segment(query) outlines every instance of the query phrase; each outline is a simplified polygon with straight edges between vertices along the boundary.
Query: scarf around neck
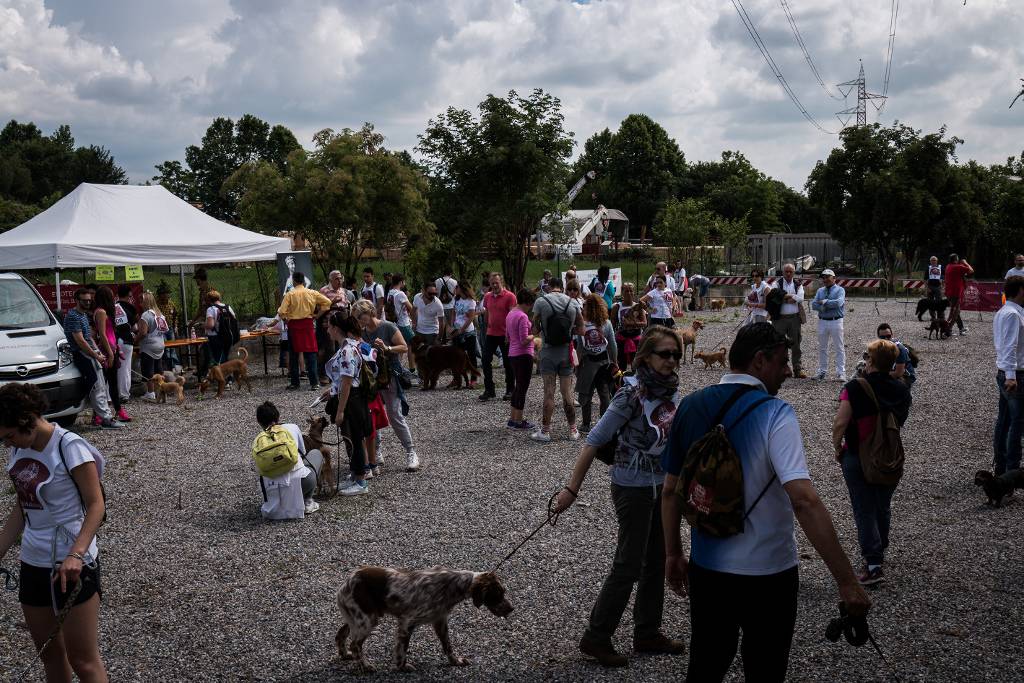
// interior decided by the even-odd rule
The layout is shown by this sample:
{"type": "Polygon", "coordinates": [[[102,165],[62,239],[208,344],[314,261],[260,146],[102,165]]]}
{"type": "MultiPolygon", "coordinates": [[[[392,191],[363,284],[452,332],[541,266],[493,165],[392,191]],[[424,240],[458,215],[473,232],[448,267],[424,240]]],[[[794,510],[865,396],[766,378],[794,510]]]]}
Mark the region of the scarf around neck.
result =
{"type": "Polygon", "coordinates": [[[645,397],[656,399],[671,399],[678,390],[679,378],[677,374],[663,375],[656,372],[644,363],[638,367],[635,372],[641,394],[645,397]]]}

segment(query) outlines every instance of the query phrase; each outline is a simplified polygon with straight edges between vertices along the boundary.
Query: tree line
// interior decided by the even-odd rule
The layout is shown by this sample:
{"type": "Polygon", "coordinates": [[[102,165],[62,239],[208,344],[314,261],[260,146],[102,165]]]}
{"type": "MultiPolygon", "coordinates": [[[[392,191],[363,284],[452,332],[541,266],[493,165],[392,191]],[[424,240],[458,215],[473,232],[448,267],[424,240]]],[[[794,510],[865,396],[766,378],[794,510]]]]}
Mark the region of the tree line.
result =
{"type": "MultiPolygon", "coordinates": [[[[312,244],[317,265],[325,271],[336,267],[353,276],[368,250],[402,249],[407,275],[424,278],[450,268],[461,278],[472,278],[486,260],[498,259],[511,286],[523,283],[530,243],[546,216],[573,208],[592,209],[599,204],[622,210],[629,218],[631,235],[679,251],[706,245],[741,246],[749,233],[827,232],[846,246],[874,251],[894,278],[899,265],[909,272],[931,254],[961,253],[983,274],[1001,273],[1024,229],[1024,154],[990,166],[957,159],[956,151],[963,141],[943,129],[928,134],[900,123],[846,128],[828,157],[815,164],[801,193],[756,169],[740,151],[725,150],[718,160],[691,162],[662,126],[644,114],[629,114],[615,131],[604,129],[585,141],[575,162],[571,158],[577,142],[565,128],[560,99],[539,89],[526,94],[488,95],[474,111],[450,107],[429,120],[413,152],[387,149],[384,137],[369,122],[358,129],[320,130],[307,150],[289,129],[247,114],[236,120],[216,117],[199,142],[184,149],[184,161],[169,160],[157,165],[153,180],[217,218],[267,233],[294,231],[312,244]],[[567,190],[589,170],[597,177],[567,206],[567,190]]],[[[76,146],[66,125],[45,137],[33,124],[10,122],[0,134],[0,230],[22,222],[84,181],[126,183],[125,175],[105,148],[76,146]]]]}

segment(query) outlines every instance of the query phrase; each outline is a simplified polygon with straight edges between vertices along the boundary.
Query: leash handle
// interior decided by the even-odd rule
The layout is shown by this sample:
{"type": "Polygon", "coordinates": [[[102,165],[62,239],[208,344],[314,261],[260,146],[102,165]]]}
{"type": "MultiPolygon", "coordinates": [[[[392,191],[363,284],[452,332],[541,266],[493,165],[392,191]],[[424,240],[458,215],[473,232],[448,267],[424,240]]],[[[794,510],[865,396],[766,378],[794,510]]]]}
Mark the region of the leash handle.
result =
{"type": "Polygon", "coordinates": [[[0,567],[0,574],[4,579],[4,589],[11,591],[16,591],[19,587],[19,582],[18,578],[5,568],[0,567]]]}

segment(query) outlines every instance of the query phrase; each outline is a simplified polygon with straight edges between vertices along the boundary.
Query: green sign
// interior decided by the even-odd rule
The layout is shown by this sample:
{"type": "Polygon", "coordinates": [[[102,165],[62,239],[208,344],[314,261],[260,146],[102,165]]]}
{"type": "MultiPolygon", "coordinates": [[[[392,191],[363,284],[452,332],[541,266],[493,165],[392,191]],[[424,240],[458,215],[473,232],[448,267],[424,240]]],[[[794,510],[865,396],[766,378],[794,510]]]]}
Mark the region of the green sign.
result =
{"type": "Polygon", "coordinates": [[[125,267],[126,281],[132,282],[143,281],[144,279],[143,269],[141,265],[127,265],[125,267]]]}
{"type": "Polygon", "coordinates": [[[106,282],[113,282],[115,278],[114,269],[115,271],[114,265],[96,265],[96,274],[95,276],[97,281],[106,282]]]}

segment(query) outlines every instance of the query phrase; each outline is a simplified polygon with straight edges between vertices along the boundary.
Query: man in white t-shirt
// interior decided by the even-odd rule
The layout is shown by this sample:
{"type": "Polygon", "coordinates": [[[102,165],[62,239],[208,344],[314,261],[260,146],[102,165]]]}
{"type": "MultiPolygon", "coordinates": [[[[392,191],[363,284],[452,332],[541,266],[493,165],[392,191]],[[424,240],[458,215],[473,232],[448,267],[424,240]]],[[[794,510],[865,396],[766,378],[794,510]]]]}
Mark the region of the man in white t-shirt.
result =
{"type": "MultiPolygon", "coordinates": [[[[711,424],[724,423],[742,464],[744,513],[742,532],[727,536],[714,536],[694,527],[690,533],[691,558],[684,556],[680,533],[683,500],[677,495],[663,494],[661,505],[665,544],[666,582],[675,593],[690,596],[690,672],[700,672],[701,681],[722,681],[733,663],[741,630],[743,666],[749,680],[756,671],[758,680],[784,681],[797,612],[799,557],[793,521],[794,517],[838,584],[840,597],[851,616],[862,616],[872,604],[842,548],[828,512],[811,484],[799,426],[793,407],[775,396],[789,373],[788,339],[769,323],[758,323],[741,328],[729,352],[730,371],[719,383],[688,395],[679,406],[662,460],[665,492],[675,491],[689,447],[705,435],[711,424]]],[[[700,486],[690,485],[688,500],[699,509],[716,501],[700,486]]]]}
{"type": "Polygon", "coordinates": [[[409,368],[412,373],[416,371],[415,357],[411,348],[408,344],[414,335],[411,318],[414,308],[403,288],[405,284],[405,277],[400,274],[395,274],[392,279],[391,288],[387,295],[385,319],[390,320],[393,312],[394,321],[408,347],[407,358],[409,368]]]}
{"type": "Polygon", "coordinates": [[[437,290],[439,299],[443,305],[446,322],[450,327],[453,323],[455,296],[456,289],[458,282],[452,277],[451,269],[447,269],[443,275],[435,280],[435,286],[437,290]]]}
{"type": "Polygon", "coordinates": [[[368,266],[363,271],[363,285],[360,291],[360,299],[370,300],[374,303],[377,309],[377,318],[384,318],[384,310],[385,294],[383,286],[374,281],[374,273],[373,268],[368,266]]]}
{"type": "Polygon", "coordinates": [[[1004,279],[1008,279],[1015,276],[1024,277],[1024,254],[1016,254],[1014,260],[1014,267],[1008,270],[1004,279]]]}
{"type": "Polygon", "coordinates": [[[415,333],[423,338],[428,345],[434,345],[438,338],[446,328],[444,308],[437,296],[437,289],[433,282],[424,283],[423,291],[415,296],[413,302],[413,320],[415,333]]]}

